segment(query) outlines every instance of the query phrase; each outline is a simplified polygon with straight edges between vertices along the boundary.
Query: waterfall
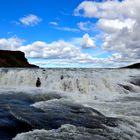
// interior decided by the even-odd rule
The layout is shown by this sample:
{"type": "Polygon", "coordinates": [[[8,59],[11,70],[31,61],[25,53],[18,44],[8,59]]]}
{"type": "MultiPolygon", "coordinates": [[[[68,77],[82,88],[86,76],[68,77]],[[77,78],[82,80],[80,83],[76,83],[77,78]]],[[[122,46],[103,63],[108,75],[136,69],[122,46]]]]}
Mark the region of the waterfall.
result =
{"type": "Polygon", "coordinates": [[[90,140],[94,139],[128,139],[128,140],[140,138],[140,118],[139,120],[140,100],[139,96],[140,90],[140,71],[137,69],[39,69],[17,68],[0,68],[0,94],[1,114],[0,125],[1,129],[0,133],[3,140],[6,137],[15,138],[12,140],[31,139],[35,137],[44,139],[49,137],[55,140],[60,138],[64,140],[70,138],[66,136],[78,136],[78,139],[84,138],[84,136],[91,136],[90,140]],[[23,127],[23,130],[19,129],[23,127]],[[99,137],[96,137],[98,133],[99,137]],[[105,135],[105,138],[101,137],[105,135]]]}
{"type": "Polygon", "coordinates": [[[79,92],[83,94],[87,94],[94,93],[98,94],[99,93],[107,93],[114,94],[120,90],[121,90],[120,85],[135,86],[130,83],[129,84],[130,75],[136,75],[140,74],[139,70],[119,69],[26,69],[14,68],[16,69],[10,68],[1,68],[0,71],[0,87],[36,87],[36,83],[38,78],[39,78],[41,85],[39,85],[43,88],[47,88],[45,89],[50,90],[69,92],[79,92]]]}

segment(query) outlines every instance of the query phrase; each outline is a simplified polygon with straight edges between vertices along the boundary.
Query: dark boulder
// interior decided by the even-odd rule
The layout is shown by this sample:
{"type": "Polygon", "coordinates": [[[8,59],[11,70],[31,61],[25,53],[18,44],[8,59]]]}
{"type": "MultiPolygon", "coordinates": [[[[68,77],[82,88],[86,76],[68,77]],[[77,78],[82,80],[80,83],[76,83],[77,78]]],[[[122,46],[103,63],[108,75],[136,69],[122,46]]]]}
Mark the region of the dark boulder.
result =
{"type": "Polygon", "coordinates": [[[39,77],[38,76],[36,83],[36,87],[41,87],[41,82],[39,77]]]}

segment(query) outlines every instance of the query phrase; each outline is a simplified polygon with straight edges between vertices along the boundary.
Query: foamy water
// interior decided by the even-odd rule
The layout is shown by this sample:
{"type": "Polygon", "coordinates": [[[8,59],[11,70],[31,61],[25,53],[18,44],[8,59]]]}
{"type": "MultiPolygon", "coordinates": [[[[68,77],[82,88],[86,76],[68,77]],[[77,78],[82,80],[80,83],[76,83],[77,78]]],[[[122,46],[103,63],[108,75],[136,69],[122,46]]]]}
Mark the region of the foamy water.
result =
{"type": "MultiPolygon", "coordinates": [[[[140,71],[135,69],[134,70],[126,69],[0,69],[0,94],[26,93],[31,98],[35,99],[30,105],[31,108],[41,109],[42,111],[47,112],[53,109],[58,111],[56,114],[53,112],[49,112],[57,116],[57,113],[59,117],[66,118],[63,116],[70,117],[65,114],[61,115],[65,112],[67,113],[72,111],[68,109],[74,106],[83,105],[79,108],[91,108],[96,110],[108,117],[118,118],[117,119],[118,126],[113,125],[113,127],[105,123],[106,128],[104,132],[97,132],[91,128],[89,131],[89,124],[85,125],[81,123],[75,122],[75,120],[69,121],[65,121],[68,123],[63,123],[60,127],[53,129],[49,129],[44,127],[40,127],[43,129],[29,130],[31,131],[19,134],[13,140],[31,140],[36,138],[38,140],[42,139],[47,140],[64,139],[73,139],[78,140],[85,139],[90,140],[95,139],[99,140],[110,139],[139,140],[140,138],[140,75],[140,71]],[[41,83],[41,87],[37,88],[36,85],[36,81],[39,76],[41,83]],[[61,98],[56,98],[56,96],[48,99],[48,94],[50,98],[50,96],[54,94],[61,96],[61,98]]],[[[93,117],[98,116],[100,119],[100,115],[95,111],[89,111],[92,112],[93,117]]],[[[87,117],[85,111],[80,114],[84,116],[83,119],[87,117]]],[[[92,120],[89,112],[87,118],[88,117],[92,120]]]]}

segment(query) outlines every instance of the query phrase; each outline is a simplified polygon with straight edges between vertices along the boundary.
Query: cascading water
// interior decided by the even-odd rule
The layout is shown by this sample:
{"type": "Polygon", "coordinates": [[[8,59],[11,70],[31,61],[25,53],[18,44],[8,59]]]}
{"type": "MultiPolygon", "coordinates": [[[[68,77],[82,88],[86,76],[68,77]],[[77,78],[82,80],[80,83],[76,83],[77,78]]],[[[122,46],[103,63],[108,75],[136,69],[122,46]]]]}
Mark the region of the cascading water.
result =
{"type": "Polygon", "coordinates": [[[32,140],[35,136],[37,140],[43,139],[46,140],[51,140],[60,139],[64,140],[68,139],[73,140],[80,140],[84,139],[91,140],[95,139],[100,140],[110,140],[114,139],[119,140],[139,140],[140,138],[140,99],[140,71],[136,69],[130,70],[132,69],[17,69],[0,68],[0,100],[1,112],[5,114],[0,121],[0,133],[3,138],[4,139],[8,140],[12,138],[15,140],[32,140]],[[11,135],[12,128],[17,128],[19,131],[14,131],[11,135]],[[39,79],[40,83],[39,87],[37,87],[37,79],[39,79]]]}
{"type": "Polygon", "coordinates": [[[35,87],[36,85],[37,78],[39,78],[41,83],[41,87],[48,89],[46,90],[51,90],[71,92],[76,92],[86,94],[97,94],[103,92],[107,94],[112,93],[110,94],[118,93],[118,90],[122,89],[118,87],[122,84],[126,84],[132,87],[136,85],[133,84],[126,80],[132,75],[138,75],[140,71],[136,70],[114,70],[98,69],[94,70],[90,69],[43,69],[0,69],[0,86],[3,87],[28,87],[35,87]]]}

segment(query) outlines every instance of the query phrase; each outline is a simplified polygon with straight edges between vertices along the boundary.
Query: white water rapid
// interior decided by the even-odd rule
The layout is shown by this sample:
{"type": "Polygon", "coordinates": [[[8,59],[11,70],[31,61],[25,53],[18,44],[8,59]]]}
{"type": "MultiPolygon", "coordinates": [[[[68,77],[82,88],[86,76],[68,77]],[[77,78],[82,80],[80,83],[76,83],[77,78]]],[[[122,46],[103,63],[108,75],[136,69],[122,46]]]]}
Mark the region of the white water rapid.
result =
{"type": "MultiPolygon", "coordinates": [[[[30,106],[37,108],[47,112],[48,107],[51,108],[55,105],[62,106],[67,103],[71,102],[83,105],[85,107],[89,107],[97,110],[106,116],[118,118],[120,120],[119,126],[114,128],[108,128],[115,133],[116,140],[140,140],[140,77],[140,70],[136,69],[17,69],[0,68],[0,93],[7,93],[7,91],[18,91],[26,92],[33,95],[33,94],[38,95],[42,94],[44,95],[50,93],[56,93],[64,97],[60,99],[45,100],[37,101],[30,106]],[[36,87],[37,77],[40,81],[40,87],[36,87]]],[[[32,131],[24,133],[18,134],[13,140],[33,140],[36,135],[38,140],[42,138],[45,140],[53,140],[57,138],[61,140],[61,136],[63,140],[65,140],[65,135],[75,135],[77,139],[71,138],[75,140],[80,140],[80,135],[85,135],[89,131],[70,124],[65,124],[57,129],[47,130],[43,129],[39,129],[32,131]],[[48,136],[48,139],[44,139],[48,136]]],[[[104,140],[103,136],[97,136],[96,140],[104,140]]],[[[107,140],[113,139],[109,137],[105,139],[107,140]]],[[[70,137],[67,138],[70,139],[70,137]]]]}

